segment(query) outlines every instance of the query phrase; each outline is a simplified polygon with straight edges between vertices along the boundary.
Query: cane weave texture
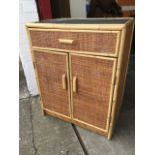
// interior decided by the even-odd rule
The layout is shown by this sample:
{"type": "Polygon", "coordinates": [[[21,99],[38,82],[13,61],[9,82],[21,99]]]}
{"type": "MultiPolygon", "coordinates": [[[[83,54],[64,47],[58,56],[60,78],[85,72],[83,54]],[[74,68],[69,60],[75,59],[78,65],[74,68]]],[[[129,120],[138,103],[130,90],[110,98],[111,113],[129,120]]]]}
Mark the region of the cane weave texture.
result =
{"type": "Polygon", "coordinates": [[[109,102],[110,92],[112,77],[112,73],[114,65],[114,61],[112,60],[100,59],[101,58],[86,57],[74,55],[73,56],[72,54],[71,59],[72,77],[76,76],[77,78],[77,93],[73,93],[73,117],[80,120],[95,126],[98,127],[105,129],[106,127],[108,114],[109,102]]]}
{"type": "Polygon", "coordinates": [[[85,33],[79,33],[79,50],[82,51],[87,51],[92,52],[103,53],[114,54],[116,49],[117,34],[115,33],[89,33],[83,32],[85,33]]]}
{"type": "Polygon", "coordinates": [[[78,44],[72,44],[74,45],[69,44],[65,44],[59,43],[59,39],[71,39],[77,41],[78,36],[77,36],[78,34],[77,33],[67,32],[48,31],[37,31],[31,30],[30,32],[32,43],[33,46],[40,47],[55,48],[71,50],[78,50],[77,45],[78,44]]]}
{"type": "Polygon", "coordinates": [[[74,50],[91,52],[100,53],[114,54],[116,50],[117,34],[118,33],[105,33],[87,32],[79,32],[81,33],[73,32],[66,32],[48,31],[42,31],[30,30],[31,39],[32,41],[32,45],[37,47],[56,48],[66,50],[74,50]],[[59,43],[59,39],[70,39],[75,41],[75,43],[73,44],[67,44],[59,43]]]}
{"type": "Polygon", "coordinates": [[[44,107],[52,111],[53,111],[69,116],[69,95],[67,90],[62,89],[62,75],[65,74],[66,74],[67,77],[67,70],[66,55],[52,53],[48,53],[42,52],[32,51],[34,52],[34,56],[37,69],[39,83],[40,85],[42,99],[44,107]]]}

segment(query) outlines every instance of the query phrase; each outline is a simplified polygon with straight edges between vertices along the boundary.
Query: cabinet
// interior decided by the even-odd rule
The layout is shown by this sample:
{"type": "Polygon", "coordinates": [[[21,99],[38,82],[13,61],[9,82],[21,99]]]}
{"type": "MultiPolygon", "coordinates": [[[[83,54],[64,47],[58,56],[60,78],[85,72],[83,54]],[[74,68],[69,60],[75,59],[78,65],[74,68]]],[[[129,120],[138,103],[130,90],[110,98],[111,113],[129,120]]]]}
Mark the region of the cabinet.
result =
{"type": "Polygon", "coordinates": [[[33,23],[29,23],[26,25],[30,43],[32,57],[36,74],[38,85],[40,92],[41,104],[43,113],[51,115],[93,131],[106,136],[110,139],[112,135],[121,104],[123,93],[130,50],[133,27],[133,18],[110,18],[104,19],[64,19],[50,20],[33,23]]]}

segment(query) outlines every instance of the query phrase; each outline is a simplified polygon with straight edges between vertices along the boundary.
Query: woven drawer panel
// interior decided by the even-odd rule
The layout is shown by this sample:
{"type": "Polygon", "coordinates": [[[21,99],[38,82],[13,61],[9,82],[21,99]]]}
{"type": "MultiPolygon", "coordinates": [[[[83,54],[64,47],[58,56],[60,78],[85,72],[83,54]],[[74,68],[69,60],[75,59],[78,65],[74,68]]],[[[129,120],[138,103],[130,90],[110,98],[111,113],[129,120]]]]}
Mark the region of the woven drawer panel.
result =
{"type": "Polygon", "coordinates": [[[36,64],[39,82],[41,91],[41,95],[43,102],[43,106],[48,109],[65,115],[69,116],[69,103],[68,90],[63,90],[62,87],[62,75],[65,74],[67,75],[67,70],[66,55],[62,55],[58,54],[41,52],[34,51],[35,62],[36,64]]]}
{"type": "Polygon", "coordinates": [[[114,54],[116,50],[117,34],[115,33],[92,33],[92,32],[90,33],[86,32],[88,33],[83,32],[85,33],[79,33],[79,50],[82,51],[87,51],[92,52],[103,53],[114,54]]]}
{"type": "Polygon", "coordinates": [[[32,46],[40,47],[53,48],[65,49],[72,50],[78,50],[78,45],[76,44],[65,44],[59,43],[59,39],[71,39],[77,41],[77,35],[78,35],[77,33],[69,32],[62,32],[52,31],[48,31],[30,30],[30,34],[32,43],[32,46]]]}
{"type": "Polygon", "coordinates": [[[72,77],[76,76],[77,78],[77,93],[73,93],[73,117],[80,120],[103,129],[106,129],[107,119],[109,104],[110,90],[111,88],[112,72],[114,64],[113,60],[99,59],[98,58],[86,57],[73,55],[72,54],[71,59],[72,77]]]}
{"type": "Polygon", "coordinates": [[[117,37],[117,33],[113,33],[107,32],[103,33],[89,32],[68,32],[64,31],[60,32],[56,31],[48,31],[34,30],[30,30],[30,34],[32,43],[32,46],[50,48],[55,48],[67,50],[72,50],[89,52],[100,53],[115,54],[116,50],[117,37]],[[74,40],[75,42],[76,43],[72,44],[59,43],[59,39],[74,40]]]}

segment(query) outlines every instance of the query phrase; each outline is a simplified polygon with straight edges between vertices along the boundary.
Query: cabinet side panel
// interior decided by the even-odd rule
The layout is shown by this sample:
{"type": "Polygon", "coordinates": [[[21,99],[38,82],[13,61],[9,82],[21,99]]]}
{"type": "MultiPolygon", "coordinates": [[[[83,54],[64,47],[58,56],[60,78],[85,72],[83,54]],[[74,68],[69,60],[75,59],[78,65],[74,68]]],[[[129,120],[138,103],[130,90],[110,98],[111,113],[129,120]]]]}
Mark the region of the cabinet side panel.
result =
{"type": "Polygon", "coordinates": [[[113,103],[112,114],[109,132],[108,138],[111,138],[112,134],[112,131],[115,126],[116,122],[120,109],[121,105],[122,105],[122,101],[124,92],[124,90],[126,79],[127,72],[129,59],[131,46],[132,39],[133,27],[133,21],[124,29],[123,29],[121,37],[123,37],[122,39],[122,41],[124,37],[124,41],[121,42],[120,49],[119,62],[117,68],[117,80],[114,92],[113,103]]]}
{"type": "Polygon", "coordinates": [[[122,104],[122,102],[124,91],[126,80],[128,66],[130,53],[131,41],[132,41],[131,37],[132,39],[132,35],[131,35],[133,30],[133,26],[131,25],[130,25],[127,27],[126,36],[124,50],[122,62],[121,69],[120,73],[121,73],[119,81],[120,85],[119,83],[118,91],[117,102],[116,110],[117,116],[119,111],[119,110],[122,104]]]}

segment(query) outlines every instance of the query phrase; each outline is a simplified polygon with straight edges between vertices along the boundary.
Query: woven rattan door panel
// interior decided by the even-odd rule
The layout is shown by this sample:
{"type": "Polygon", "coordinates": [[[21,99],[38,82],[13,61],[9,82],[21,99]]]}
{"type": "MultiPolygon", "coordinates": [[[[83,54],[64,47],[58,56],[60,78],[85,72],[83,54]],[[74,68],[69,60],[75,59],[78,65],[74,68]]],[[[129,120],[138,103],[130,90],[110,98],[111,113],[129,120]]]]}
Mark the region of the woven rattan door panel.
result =
{"type": "Polygon", "coordinates": [[[111,102],[111,98],[113,86],[113,81],[115,69],[115,66],[116,60],[111,58],[95,57],[88,56],[82,55],[71,55],[70,59],[71,67],[72,91],[73,113],[73,119],[87,124],[104,130],[106,131],[107,129],[108,118],[111,102]]]}
{"type": "Polygon", "coordinates": [[[43,108],[52,112],[56,112],[56,113],[70,117],[69,94],[69,90],[68,83],[67,78],[68,80],[68,70],[67,72],[68,64],[68,58],[67,54],[59,53],[49,53],[37,51],[33,51],[34,55],[36,69],[37,71],[40,88],[42,101],[43,103],[43,108]],[[63,76],[65,81],[66,86],[65,90],[63,87],[62,80],[63,76]]]}
{"type": "Polygon", "coordinates": [[[78,43],[77,45],[78,34],[76,32],[72,32],[62,31],[64,32],[58,31],[53,31],[45,29],[46,30],[36,29],[32,29],[31,28],[30,33],[32,44],[32,46],[39,47],[50,48],[54,48],[70,50],[78,50],[78,43]]]}

